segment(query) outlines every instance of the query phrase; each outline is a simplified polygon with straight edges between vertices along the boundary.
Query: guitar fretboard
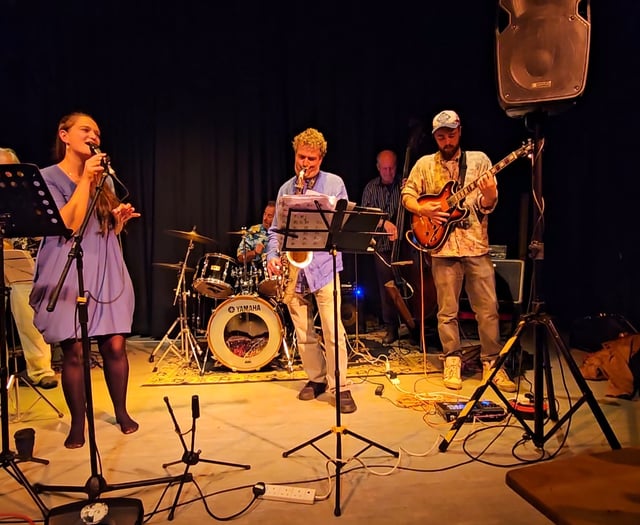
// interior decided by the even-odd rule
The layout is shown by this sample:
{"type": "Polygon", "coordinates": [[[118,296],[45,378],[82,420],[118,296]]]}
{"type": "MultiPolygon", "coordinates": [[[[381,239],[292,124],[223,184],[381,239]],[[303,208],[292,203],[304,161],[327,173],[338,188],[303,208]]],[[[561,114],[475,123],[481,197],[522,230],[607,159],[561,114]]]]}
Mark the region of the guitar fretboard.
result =
{"type": "Polygon", "coordinates": [[[528,144],[517,150],[511,153],[490,168],[475,180],[450,196],[446,199],[447,205],[451,208],[456,206],[473,191],[476,190],[481,180],[494,175],[503,169],[517,159],[524,155],[528,154],[532,149],[532,144],[530,140],[528,144]]]}

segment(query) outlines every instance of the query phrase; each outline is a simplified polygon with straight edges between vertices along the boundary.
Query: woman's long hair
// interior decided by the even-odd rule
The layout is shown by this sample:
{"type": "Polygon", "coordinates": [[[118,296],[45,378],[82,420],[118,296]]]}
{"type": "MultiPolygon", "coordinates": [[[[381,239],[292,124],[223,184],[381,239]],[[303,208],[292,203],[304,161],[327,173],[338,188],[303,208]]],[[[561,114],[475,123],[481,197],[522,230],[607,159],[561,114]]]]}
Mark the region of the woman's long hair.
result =
{"type": "MultiPolygon", "coordinates": [[[[104,184],[96,202],[95,211],[100,224],[100,230],[103,235],[107,233],[109,228],[115,227],[115,220],[111,212],[116,207],[120,204],[120,201],[110,187],[106,184],[104,184]]],[[[60,139],[59,132],[61,130],[67,131],[76,123],[79,118],[84,116],[95,120],[90,115],[80,112],[74,112],[63,117],[59,123],[55,146],[55,155],[57,162],[63,161],[66,153],[66,144],[60,139]]],[[[92,195],[96,192],[93,188],[92,195]]]]}

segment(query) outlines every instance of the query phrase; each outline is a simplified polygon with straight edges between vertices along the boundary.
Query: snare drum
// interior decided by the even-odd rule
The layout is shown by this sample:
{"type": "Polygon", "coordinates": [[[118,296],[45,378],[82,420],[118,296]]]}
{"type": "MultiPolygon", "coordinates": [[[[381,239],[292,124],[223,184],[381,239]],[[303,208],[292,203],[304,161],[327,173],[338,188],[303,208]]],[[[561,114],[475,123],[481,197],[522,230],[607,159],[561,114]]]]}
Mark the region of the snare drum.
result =
{"type": "Polygon", "coordinates": [[[253,296],[235,296],[228,299],[218,306],[210,319],[207,332],[207,337],[210,349],[213,354],[222,364],[235,371],[247,371],[258,370],[273,360],[278,353],[283,340],[283,327],[279,316],[270,303],[263,299],[253,296]]]}
{"type": "Polygon", "coordinates": [[[193,281],[193,287],[195,291],[207,297],[214,298],[225,298],[231,295],[234,290],[234,276],[237,265],[234,259],[226,255],[218,253],[208,253],[201,258],[198,263],[193,281]]]}

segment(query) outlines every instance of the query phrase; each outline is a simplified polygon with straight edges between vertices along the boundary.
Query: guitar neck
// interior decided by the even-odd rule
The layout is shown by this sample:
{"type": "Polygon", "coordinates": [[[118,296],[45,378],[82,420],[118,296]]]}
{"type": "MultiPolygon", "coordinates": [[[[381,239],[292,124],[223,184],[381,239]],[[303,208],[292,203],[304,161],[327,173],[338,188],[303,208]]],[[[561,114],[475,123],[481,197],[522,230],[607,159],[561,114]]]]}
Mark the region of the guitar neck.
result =
{"type": "Polygon", "coordinates": [[[445,200],[450,208],[455,207],[471,193],[476,190],[481,180],[493,176],[521,156],[521,150],[518,150],[511,153],[500,161],[487,170],[480,176],[472,182],[450,196],[445,200]]]}

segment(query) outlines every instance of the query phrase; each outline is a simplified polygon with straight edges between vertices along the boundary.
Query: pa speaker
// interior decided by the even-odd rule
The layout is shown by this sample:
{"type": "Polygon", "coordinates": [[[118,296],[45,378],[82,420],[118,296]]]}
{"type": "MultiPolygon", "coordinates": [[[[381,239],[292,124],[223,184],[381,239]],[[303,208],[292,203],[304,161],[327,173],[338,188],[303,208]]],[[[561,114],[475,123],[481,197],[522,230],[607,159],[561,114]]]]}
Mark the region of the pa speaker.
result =
{"type": "Polygon", "coordinates": [[[95,524],[124,525],[141,525],[144,515],[143,505],[140,500],[129,498],[105,498],[97,500],[76,502],[51,509],[45,521],[45,525],[83,525],[89,523],[95,524]]]}
{"type": "Polygon", "coordinates": [[[552,113],[564,109],[583,93],[586,83],[590,42],[590,0],[500,0],[496,26],[496,54],[497,78],[500,106],[511,116],[516,117],[538,110],[552,113]]]}

